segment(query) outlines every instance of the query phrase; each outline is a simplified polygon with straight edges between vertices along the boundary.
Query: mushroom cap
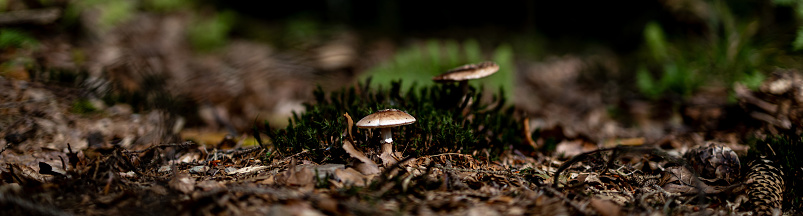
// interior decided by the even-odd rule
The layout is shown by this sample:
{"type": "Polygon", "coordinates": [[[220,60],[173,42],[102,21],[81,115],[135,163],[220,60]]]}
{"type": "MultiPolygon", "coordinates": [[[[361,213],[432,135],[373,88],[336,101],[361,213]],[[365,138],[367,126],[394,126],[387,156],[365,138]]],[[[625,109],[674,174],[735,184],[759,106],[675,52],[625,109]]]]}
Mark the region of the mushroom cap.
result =
{"type": "Polygon", "coordinates": [[[470,64],[458,67],[450,70],[440,75],[433,77],[433,80],[439,82],[460,81],[483,78],[492,74],[499,70],[499,65],[491,61],[487,61],[476,64],[470,64]]]}
{"type": "Polygon", "coordinates": [[[416,119],[414,117],[403,111],[395,109],[386,109],[378,111],[363,118],[356,123],[356,126],[360,128],[384,128],[393,127],[415,123],[416,119]]]}

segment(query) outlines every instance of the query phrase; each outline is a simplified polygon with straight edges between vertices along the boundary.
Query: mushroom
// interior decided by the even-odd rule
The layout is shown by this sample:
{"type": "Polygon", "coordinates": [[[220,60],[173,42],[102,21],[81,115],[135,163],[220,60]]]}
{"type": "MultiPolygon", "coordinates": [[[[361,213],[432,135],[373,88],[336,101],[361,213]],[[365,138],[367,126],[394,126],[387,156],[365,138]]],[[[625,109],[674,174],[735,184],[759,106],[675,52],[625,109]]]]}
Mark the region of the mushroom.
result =
{"type": "Polygon", "coordinates": [[[392,141],[393,143],[391,128],[393,127],[411,124],[417,120],[414,117],[403,111],[395,109],[386,109],[378,111],[363,118],[356,123],[357,127],[366,129],[379,128],[381,129],[380,134],[382,140],[380,141],[381,145],[381,153],[380,157],[383,161],[383,163],[386,167],[398,161],[393,156],[392,141]]]}
{"type": "Polygon", "coordinates": [[[461,66],[450,70],[440,75],[433,77],[433,81],[438,82],[459,82],[462,88],[467,89],[467,84],[468,80],[483,78],[493,74],[499,70],[499,65],[491,61],[487,61],[476,64],[470,64],[461,66]]]}
{"type": "Polygon", "coordinates": [[[486,77],[493,74],[499,70],[499,65],[493,62],[489,61],[485,61],[477,64],[470,64],[461,66],[450,70],[440,75],[433,77],[433,81],[438,82],[459,82],[459,86],[461,89],[463,96],[462,102],[465,98],[468,92],[468,81],[471,80],[486,77]]]}

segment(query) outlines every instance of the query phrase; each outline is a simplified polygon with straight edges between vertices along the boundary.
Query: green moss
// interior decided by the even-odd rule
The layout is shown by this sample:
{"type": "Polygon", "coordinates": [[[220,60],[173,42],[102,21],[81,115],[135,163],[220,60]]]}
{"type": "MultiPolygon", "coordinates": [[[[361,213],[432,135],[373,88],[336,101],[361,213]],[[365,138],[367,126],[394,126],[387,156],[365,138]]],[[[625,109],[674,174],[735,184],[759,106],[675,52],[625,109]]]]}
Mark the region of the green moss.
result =
{"type": "MultiPolygon", "coordinates": [[[[475,103],[458,105],[462,95],[457,85],[438,85],[418,87],[414,85],[404,90],[401,82],[392,82],[390,89],[380,86],[373,90],[369,82],[356,88],[344,89],[327,94],[319,88],[314,93],[316,99],[314,104],[306,104],[306,113],[294,115],[289,126],[280,130],[269,129],[265,131],[280,154],[287,155],[310,149],[318,160],[326,157],[336,160],[348,158],[339,150],[342,143],[342,134],[345,128],[343,114],[348,113],[357,121],[363,117],[379,110],[391,108],[403,110],[414,116],[418,121],[413,124],[399,127],[393,130],[396,149],[411,157],[449,152],[477,153],[482,149],[488,149],[492,158],[510,145],[519,146],[522,142],[520,134],[522,126],[513,116],[513,108],[504,106],[505,100],[501,91],[486,103],[482,97],[481,90],[472,88],[469,96],[474,98],[475,103]],[[467,110],[466,115],[460,110],[467,110]]],[[[369,138],[367,130],[354,127],[352,132],[357,148],[375,148],[379,142],[379,133],[375,132],[369,138]]]]}
{"type": "Polygon", "coordinates": [[[0,49],[15,48],[19,48],[32,47],[37,45],[40,43],[32,36],[24,31],[11,28],[2,28],[0,31],[0,49]]]}
{"type": "Polygon", "coordinates": [[[193,1],[187,0],[147,0],[143,2],[145,6],[148,10],[163,12],[167,12],[179,10],[180,8],[184,8],[192,6],[193,1]]]}
{"type": "Polygon", "coordinates": [[[71,107],[70,112],[80,114],[86,114],[93,113],[99,110],[88,100],[86,99],[79,99],[73,102],[71,107]]]}
{"type": "Polygon", "coordinates": [[[309,17],[304,16],[300,16],[288,20],[284,27],[282,32],[283,36],[282,41],[288,44],[295,45],[306,43],[319,40],[319,37],[323,35],[322,28],[323,26],[317,21],[309,17]]]}
{"type": "Polygon", "coordinates": [[[101,27],[105,29],[110,29],[119,24],[130,19],[133,15],[136,8],[134,2],[125,0],[115,0],[111,1],[107,1],[100,5],[101,17],[99,18],[101,27]]]}
{"type": "Polygon", "coordinates": [[[189,27],[189,39],[194,48],[201,51],[211,51],[217,48],[221,47],[227,43],[231,31],[236,20],[236,14],[231,11],[225,11],[206,18],[198,18],[193,25],[189,27]]]}
{"type": "Polygon", "coordinates": [[[62,19],[62,23],[67,26],[75,25],[79,23],[79,18],[85,10],[94,10],[98,13],[97,22],[98,28],[102,31],[108,31],[120,24],[131,19],[137,10],[139,5],[137,1],[121,0],[86,0],[71,2],[65,9],[64,16],[62,19]]]}

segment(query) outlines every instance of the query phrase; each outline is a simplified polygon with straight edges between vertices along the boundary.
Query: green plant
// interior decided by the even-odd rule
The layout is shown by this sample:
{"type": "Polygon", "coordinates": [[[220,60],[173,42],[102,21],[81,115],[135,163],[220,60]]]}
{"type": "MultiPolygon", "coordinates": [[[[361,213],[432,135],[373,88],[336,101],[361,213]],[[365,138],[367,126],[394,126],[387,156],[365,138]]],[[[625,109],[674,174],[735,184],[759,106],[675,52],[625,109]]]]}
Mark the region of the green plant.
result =
{"type": "Polygon", "coordinates": [[[320,24],[319,22],[309,17],[303,16],[299,16],[287,20],[281,31],[282,32],[281,37],[282,35],[281,41],[282,43],[290,46],[296,48],[302,48],[304,43],[309,43],[312,41],[318,41],[322,35],[324,35],[326,30],[324,29],[325,25],[320,24]]]}
{"type": "Polygon", "coordinates": [[[109,31],[119,24],[131,19],[140,6],[138,1],[120,0],[86,0],[82,1],[72,1],[67,4],[64,12],[64,16],[61,22],[68,27],[79,23],[79,19],[83,12],[87,10],[94,10],[97,16],[96,28],[103,32],[109,31]]]}
{"type": "MultiPolygon", "coordinates": [[[[462,97],[459,87],[454,84],[417,87],[413,84],[405,90],[401,82],[392,82],[390,88],[386,89],[381,86],[371,89],[370,81],[358,86],[326,94],[320,87],[314,92],[315,103],[305,104],[306,112],[302,114],[295,114],[291,120],[291,124],[283,129],[274,130],[266,123],[264,133],[269,137],[277,152],[283,155],[291,154],[307,150],[312,152],[317,159],[328,158],[335,160],[347,158],[340,149],[345,128],[343,114],[348,113],[356,121],[369,114],[381,109],[394,108],[406,111],[417,119],[416,123],[393,129],[396,149],[406,155],[417,156],[448,152],[477,153],[482,149],[488,149],[492,157],[512,145],[517,146],[522,143],[520,134],[522,125],[511,115],[514,111],[512,107],[505,107],[505,99],[501,91],[486,104],[482,98],[481,89],[472,88],[468,97],[473,97],[475,102],[471,104],[456,105],[462,97]]],[[[352,134],[357,148],[368,149],[375,148],[379,142],[379,133],[375,132],[370,136],[368,130],[353,127],[352,134]]]]}
{"type": "Polygon", "coordinates": [[[682,97],[689,96],[702,86],[716,86],[729,87],[735,82],[743,83],[751,88],[757,88],[765,76],[759,71],[771,63],[773,48],[756,48],[764,46],[753,40],[758,30],[758,21],[740,21],[735,18],[726,4],[720,1],[716,1],[711,4],[714,14],[708,22],[708,29],[711,29],[704,38],[669,38],[657,22],[650,22],[645,26],[644,31],[645,55],[638,59],[639,64],[636,68],[636,86],[643,95],[651,99],[658,99],[664,97],[682,97]]]}
{"type": "Polygon", "coordinates": [[[17,48],[31,47],[39,44],[39,42],[32,36],[27,33],[27,32],[11,28],[2,28],[0,31],[0,49],[17,48]]]}
{"type": "Polygon", "coordinates": [[[228,40],[228,37],[236,19],[235,13],[231,11],[225,11],[216,14],[210,17],[200,18],[188,29],[189,35],[189,39],[194,48],[201,51],[210,51],[225,45],[228,40]]]}
{"type": "MultiPolygon", "coordinates": [[[[799,21],[803,21],[803,1],[799,0],[773,0],[772,3],[778,6],[782,6],[791,7],[795,11],[796,19],[799,21]]],[[[797,30],[795,38],[791,45],[793,50],[798,51],[803,50],[803,26],[799,26],[797,30]]]]}
{"type": "Polygon", "coordinates": [[[85,99],[79,99],[73,102],[70,110],[72,113],[83,114],[87,114],[92,113],[97,111],[97,109],[89,100],[85,99]]]}
{"type": "Polygon", "coordinates": [[[147,0],[143,2],[145,7],[148,9],[156,11],[165,12],[175,11],[192,5],[193,1],[185,0],[147,0]]]}

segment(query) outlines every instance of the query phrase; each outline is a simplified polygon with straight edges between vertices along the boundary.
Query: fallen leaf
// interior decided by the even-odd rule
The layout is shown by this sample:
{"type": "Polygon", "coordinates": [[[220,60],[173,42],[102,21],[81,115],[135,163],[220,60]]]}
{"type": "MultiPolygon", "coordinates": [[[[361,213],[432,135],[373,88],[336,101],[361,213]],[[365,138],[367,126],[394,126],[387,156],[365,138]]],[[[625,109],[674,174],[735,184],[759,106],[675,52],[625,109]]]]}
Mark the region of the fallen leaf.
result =
{"type": "Polygon", "coordinates": [[[473,205],[468,211],[466,215],[473,216],[492,216],[501,215],[499,212],[487,205],[473,205]]]}
{"type": "Polygon", "coordinates": [[[345,117],[347,121],[347,125],[346,130],[344,134],[348,136],[349,140],[353,140],[352,135],[351,133],[352,129],[354,123],[352,118],[351,117],[348,113],[344,113],[344,117],[345,117]]]}
{"type": "Polygon", "coordinates": [[[346,165],[342,164],[321,164],[323,165],[318,165],[308,166],[306,167],[310,167],[316,173],[317,173],[319,179],[324,179],[328,176],[334,175],[334,172],[338,169],[344,169],[346,165]]]}
{"type": "Polygon", "coordinates": [[[368,175],[379,173],[380,171],[377,164],[373,161],[364,155],[364,153],[360,151],[355,149],[350,141],[344,139],[343,144],[343,149],[350,155],[355,158],[356,158],[362,162],[365,166],[360,169],[362,170],[360,170],[363,174],[368,175]]]}
{"type": "Polygon", "coordinates": [[[334,178],[339,181],[347,185],[361,186],[365,186],[368,181],[370,177],[362,174],[358,171],[352,168],[347,168],[345,169],[339,169],[335,170],[334,178]]]}
{"type": "Polygon", "coordinates": [[[39,173],[32,168],[27,166],[14,163],[8,163],[8,165],[11,169],[11,173],[17,176],[17,178],[13,178],[21,184],[21,185],[25,185],[31,183],[30,181],[35,181],[40,183],[44,183],[49,181],[53,179],[53,176],[47,176],[39,173]]]}
{"type": "Polygon", "coordinates": [[[297,171],[296,163],[295,159],[293,159],[289,168],[285,171],[276,175],[275,178],[275,183],[290,186],[299,186],[303,187],[308,186],[313,186],[315,181],[314,180],[314,173],[310,168],[306,167],[302,167],[297,171]]]}
{"type": "Polygon", "coordinates": [[[382,152],[384,153],[380,154],[380,158],[382,159],[384,168],[387,168],[398,162],[391,153],[387,152],[382,152]]]}
{"type": "Polygon", "coordinates": [[[572,157],[585,152],[596,150],[596,145],[590,145],[581,139],[577,139],[575,140],[565,140],[557,144],[555,152],[559,154],[563,153],[563,157],[572,157]]]}
{"type": "Polygon", "coordinates": [[[222,183],[222,182],[211,180],[207,180],[197,183],[197,187],[198,187],[203,191],[211,191],[215,189],[225,188],[225,184],[222,183]]]}
{"type": "Polygon", "coordinates": [[[190,175],[183,173],[179,174],[177,174],[169,183],[170,188],[179,191],[183,193],[188,194],[192,192],[195,186],[195,179],[190,176],[190,175]]]}
{"type": "Polygon", "coordinates": [[[616,216],[623,215],[622,211],[620,206],[613,202],[609,200],[606,200],[595,197],[593,197],[590,201],[590,206],[597,211],[600,215],[605,216],[616,216]]]}

